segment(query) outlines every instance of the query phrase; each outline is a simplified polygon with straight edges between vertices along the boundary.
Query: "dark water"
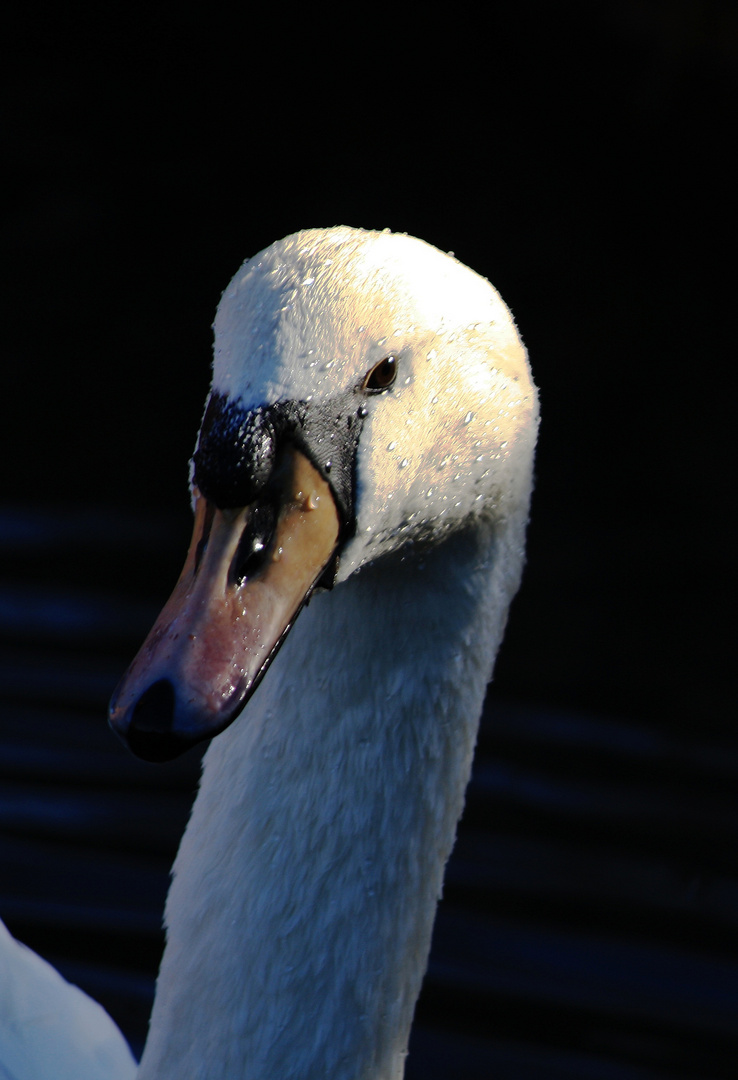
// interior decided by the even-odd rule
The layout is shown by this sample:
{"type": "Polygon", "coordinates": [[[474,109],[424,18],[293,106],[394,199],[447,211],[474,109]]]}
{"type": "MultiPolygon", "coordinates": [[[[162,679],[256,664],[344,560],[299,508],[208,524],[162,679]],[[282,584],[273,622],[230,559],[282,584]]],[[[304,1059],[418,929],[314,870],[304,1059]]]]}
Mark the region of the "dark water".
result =
{"type": "MultiPolygon", "coordinates": [[[[501,694],[488,699],[468,802],[439,912],[429,970],[417,1013],[407,1072],[409,1078],[659,1078],[732,1076],[736,1052],[738,880],[733,854],[738,836],[737,754],[708,728],[699,739],[644,720],[545,706],[501,694]]],[[[14,932],[105,1005],[138,1051],[143,1044],[162,943],[160,926],[170,864],[187,817],[198,777],[198,753],[166,766],[151,766],[131,758],[105,727],[106,698],[156,613],[186,544],[186,520],[141,517],[125,525],[97,510],[74,515],[7,509],[0,517],[0,541],[4,570],[0,587],[0,912],[14,932]]]]}

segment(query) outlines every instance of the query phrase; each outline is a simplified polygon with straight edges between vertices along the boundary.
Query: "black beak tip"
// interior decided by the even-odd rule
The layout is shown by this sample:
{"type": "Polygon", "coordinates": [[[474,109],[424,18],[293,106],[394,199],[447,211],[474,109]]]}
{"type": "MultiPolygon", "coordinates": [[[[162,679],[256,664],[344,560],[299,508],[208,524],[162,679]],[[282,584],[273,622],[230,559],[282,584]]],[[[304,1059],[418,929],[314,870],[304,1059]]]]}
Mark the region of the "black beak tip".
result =
{"type": "Polygon", "coordinates": [[[140,731],[134,728],[130,730],[126,740],[129,748],[133,754],[143,760],[153,763],[161,763],[173,760],[192,748],[193,743],[184,739],[172,733],[160,733],[140,731]]]}
{"type": "Polygon", "coordinates": [[[171,682],[163,677],[149,686],[132,708],[122,715],[117,705],[117,691],[113,698],[110,709],[110,720],[112,728],[134,755],[146,761],[159,763],[177,758],[192,746],[192,741],[184,738],[173,730],[176,702],[175,690],[171,682]]]}

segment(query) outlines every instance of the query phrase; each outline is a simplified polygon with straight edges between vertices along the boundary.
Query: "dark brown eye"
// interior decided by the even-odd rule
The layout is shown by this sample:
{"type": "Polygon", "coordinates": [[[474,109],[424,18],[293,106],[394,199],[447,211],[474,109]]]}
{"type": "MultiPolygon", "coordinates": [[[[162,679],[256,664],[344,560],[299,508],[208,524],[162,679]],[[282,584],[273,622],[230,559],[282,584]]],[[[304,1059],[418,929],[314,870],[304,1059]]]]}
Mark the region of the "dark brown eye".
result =
{"type": "Polygon", "coordinates": [[[398,360],[394,355],[388,355],[372,368],[367,374],[361,388],[368,393],[377,393],[386,390],[394,383],[397,374],[398,360]]]}

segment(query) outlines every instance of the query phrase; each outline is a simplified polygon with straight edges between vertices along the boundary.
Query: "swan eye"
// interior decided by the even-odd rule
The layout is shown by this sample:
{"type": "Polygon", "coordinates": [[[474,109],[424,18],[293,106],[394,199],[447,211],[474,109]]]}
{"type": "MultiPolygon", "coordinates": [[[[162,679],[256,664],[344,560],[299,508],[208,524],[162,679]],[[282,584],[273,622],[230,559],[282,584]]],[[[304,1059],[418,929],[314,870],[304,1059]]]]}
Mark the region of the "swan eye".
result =
{"type": "Polygon", "coordinates": [[[379,393],[391,387],[397,377],[398,361],[396,356],[390,354],[383,359],[368,372],[363,381],[362,388],[366,393],[379,393]]]}

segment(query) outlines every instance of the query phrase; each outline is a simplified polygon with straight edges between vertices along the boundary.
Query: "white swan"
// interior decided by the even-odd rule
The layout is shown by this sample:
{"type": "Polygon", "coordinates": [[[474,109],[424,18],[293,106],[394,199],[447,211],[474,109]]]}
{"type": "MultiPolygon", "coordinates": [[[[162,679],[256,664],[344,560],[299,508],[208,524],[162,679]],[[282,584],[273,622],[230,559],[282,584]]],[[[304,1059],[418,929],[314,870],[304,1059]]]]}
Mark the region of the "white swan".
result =
{"type": "Polygon", "coordinates": [[[132,1080],[136,1072],[136,1065],[124,1037],[103,1008],[76,987],[66,982],[54,968],[32,951],[11,937],[4,924],[0,921],[0,1080],[132,1080]]]}
{"type": "Polygon", "coordinates": [[[241,268],[222,298],[216,318],[213,386],[194,459],[195,534],[180,582],[113,699],[110,721],[140,755],[161,759],[228,726],[251,697],[247,710],[207,751],[198,797],[177,857],[166,911],[167,937],[149,1034],[138,1077],[400,1080],[412,1017],[427,959],[434,915],[467,784],[483,696],[522,566],[538,413],[526,356],[508,311],[490,283],[432,247],[406,236],[338,228],[303,232],[274,245],[241,268]]]}

